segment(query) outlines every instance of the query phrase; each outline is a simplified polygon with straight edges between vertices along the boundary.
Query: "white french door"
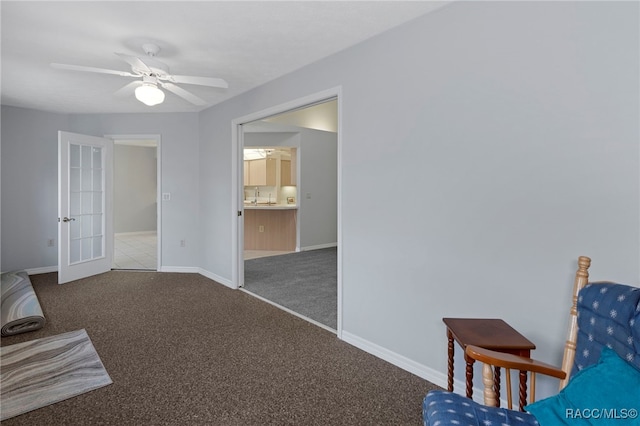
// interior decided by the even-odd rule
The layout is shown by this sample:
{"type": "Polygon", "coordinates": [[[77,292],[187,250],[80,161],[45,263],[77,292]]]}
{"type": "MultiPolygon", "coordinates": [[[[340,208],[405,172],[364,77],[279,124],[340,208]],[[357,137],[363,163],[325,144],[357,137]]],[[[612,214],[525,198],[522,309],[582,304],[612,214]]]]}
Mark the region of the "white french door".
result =
{"type": "Polygon", "coordinates": [[[58,166],[58,204],[59,216],[58,239],[59,243],[58,264],[58,280],[60,284],[105,272],[111,269],[113,248],[112,213],[112,173],[113,141],[109,139],[60,131],[59,135],[58,166]]]}

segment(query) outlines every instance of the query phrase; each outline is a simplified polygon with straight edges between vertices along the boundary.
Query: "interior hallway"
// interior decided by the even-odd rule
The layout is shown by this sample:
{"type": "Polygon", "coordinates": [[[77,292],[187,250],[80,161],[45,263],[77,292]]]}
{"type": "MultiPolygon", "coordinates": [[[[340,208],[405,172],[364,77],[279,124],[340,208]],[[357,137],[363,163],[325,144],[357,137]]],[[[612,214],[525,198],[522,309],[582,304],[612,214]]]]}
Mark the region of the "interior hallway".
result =
{"type": "Polygon", "coordinates": [[[114,247],[113,269],[140,270],[157,270],[157,232],[142,232],[140,233],[127,233],[115,234],[114,239],[114,247]]]}

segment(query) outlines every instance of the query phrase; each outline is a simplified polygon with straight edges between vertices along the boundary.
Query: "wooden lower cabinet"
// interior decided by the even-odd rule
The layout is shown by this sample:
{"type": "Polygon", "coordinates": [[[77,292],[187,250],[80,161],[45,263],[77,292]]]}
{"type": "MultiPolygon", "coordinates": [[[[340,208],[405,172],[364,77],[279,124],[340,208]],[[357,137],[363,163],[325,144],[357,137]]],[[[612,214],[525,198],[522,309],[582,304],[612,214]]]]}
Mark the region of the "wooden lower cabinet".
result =
{"type": "Polygon", "coordinates": [[[296,247],[296,223],[297,213],[296,209],[280,210],[256,209],[244,209],[244,249],[249,250],[273,250],[294,251],[296,247]],[[262,226],[263,232],[260,232],[262,226]]]}

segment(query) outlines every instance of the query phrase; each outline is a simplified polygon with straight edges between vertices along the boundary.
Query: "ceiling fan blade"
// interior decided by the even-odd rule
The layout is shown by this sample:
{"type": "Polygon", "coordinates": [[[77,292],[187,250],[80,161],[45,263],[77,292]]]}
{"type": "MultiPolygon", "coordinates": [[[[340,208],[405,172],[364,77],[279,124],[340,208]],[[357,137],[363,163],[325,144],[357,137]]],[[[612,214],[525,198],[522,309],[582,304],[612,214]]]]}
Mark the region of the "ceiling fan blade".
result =
{"type": "Polygon", "coordinates": [[[124,86],[120,89],[113,93],[117,97],[128,97],[134,94],[135,89],[143,84],[143,81],[137,80],[131,82],[124,86]]]}
{"type": "Polygon", "coordinates": [[[171,81],[175,83],[180,83],[198,85],[208,86],[222,88],[228,88],[228,83],[224,80],[220,78],[200,77],[195,76],[177,75],[172,75],[170,78],[171,81]]]}
{"type": "Polygon", "coordinates": [[[115,75],[129,77],[138,77],[130,72],[114,70],[92,67],[66,64],[54,63],[49,64],[54,68],[59,69],[77,71],[98,73],[115,75]]]}
{"type": "Polygon", "coordinates": [[[179,87],[171,83],[165,82],[158,82],[162,87],[171,92],[195,105],[202,106],[208,105],[206,101],[179,87]]]}
{"type": "Polygon", "coordinates": [[[140,58],[133,56],[121,53],[116,52],[115,54],[128,63],[136,70],[139,69],[148,72],[152,72],[151,70],[140,58]]]}

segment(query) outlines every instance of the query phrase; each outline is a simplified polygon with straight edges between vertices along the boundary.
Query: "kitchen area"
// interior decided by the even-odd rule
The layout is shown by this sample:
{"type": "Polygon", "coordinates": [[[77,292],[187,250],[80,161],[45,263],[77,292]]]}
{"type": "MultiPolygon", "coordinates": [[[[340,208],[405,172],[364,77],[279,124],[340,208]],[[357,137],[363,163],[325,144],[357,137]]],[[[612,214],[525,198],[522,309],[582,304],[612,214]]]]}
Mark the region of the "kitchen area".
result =
{"type": "MultiPolygon", "coordinates": [[[[275,255],[333,247],[337,246],[337,134],[333,131],[320,130],[283,123],[270,122],[263,120],[243,125],[242,183],[243,223],[242,249],[244,260],[275,255]]],[[[317,109],[323,106],[317,106],[309,109],[317,109]]]]}
{"type": "Polygon", "coordinates": [[[245,252],[250,258],[296,251],[297,241],[297,222],[298,206],[297,183],[297,147],[255,147],[244,149],[244,246],[245,252]]]}

